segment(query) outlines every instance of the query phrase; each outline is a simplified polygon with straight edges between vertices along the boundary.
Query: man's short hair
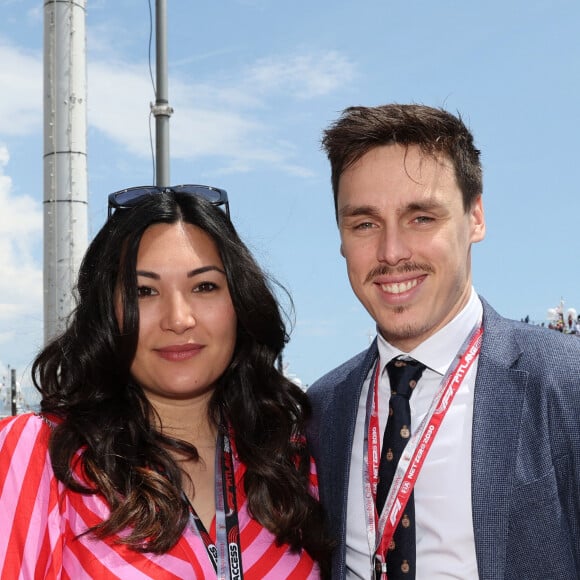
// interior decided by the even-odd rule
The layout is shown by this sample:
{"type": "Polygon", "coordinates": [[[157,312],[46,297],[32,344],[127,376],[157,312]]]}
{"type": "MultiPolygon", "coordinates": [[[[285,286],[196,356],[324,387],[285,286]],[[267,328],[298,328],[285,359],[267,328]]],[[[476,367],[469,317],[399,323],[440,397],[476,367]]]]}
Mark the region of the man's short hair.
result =
{"type": "Polygon", "coordinates": [[[397,144],[404,146],[416,145],[426,154],[437,156],[444,154],[453,164],[458,185],[462,192],[464,208],[467,212],[483,190],[480,152],[474,145],[473,136],[462,121],[460,115],[454,116],[443,109],[414,104],[389,104],[375,107],[350,107],[344,110],[339,118],[323,132],[322,147],[328,156],[331,166],[331,178],[336,212],[339,180],[343,172],[373,148],[384,145],[397,144]]]}

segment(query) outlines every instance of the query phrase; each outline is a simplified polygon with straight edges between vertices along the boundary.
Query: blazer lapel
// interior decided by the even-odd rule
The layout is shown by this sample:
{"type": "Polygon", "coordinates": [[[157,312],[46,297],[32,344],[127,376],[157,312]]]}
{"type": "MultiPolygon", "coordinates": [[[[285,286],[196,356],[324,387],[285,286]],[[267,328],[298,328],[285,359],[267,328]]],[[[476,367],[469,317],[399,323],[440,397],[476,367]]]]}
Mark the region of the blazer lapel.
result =
{"type": "Polygon", "coordinates": [[[505,571],[509,506],[513,483],[521,414],[528,373],[514,368],[520,354],[520,350],[511,332],[511,327],[484,302],[484,337],[476,376],[472,441],[472,504],[476,552],[480,578],[503,579],[505,571]]]}
{"type": "Polygon", "coordinates": [[[319,471],[324,477],[325,504],[333,507],[329,509],[331,532],[338,535],[340,549],[335,555],[338,567],[334,568],[336,577],[343,573],[345,561],[346,523],[347,497],[353,440],[359,400],[364,381],[378,355],[376,340],[365,353],[363,359],[351,371],[332,391],[331,398],[326,406],[327,411],[322,419],[321,440],[321,447],[324,451],[319,460],[322,464],[319,471]]]}

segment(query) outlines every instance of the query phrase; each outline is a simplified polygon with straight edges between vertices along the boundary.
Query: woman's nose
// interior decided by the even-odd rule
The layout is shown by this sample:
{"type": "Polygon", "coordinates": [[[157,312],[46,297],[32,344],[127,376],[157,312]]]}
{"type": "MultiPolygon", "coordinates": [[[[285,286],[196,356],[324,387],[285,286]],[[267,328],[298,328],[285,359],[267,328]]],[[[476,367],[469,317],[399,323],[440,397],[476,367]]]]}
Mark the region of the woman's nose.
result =
{"type": "Polygon", "coordinates": [[[195,326],[196,322],[192,306],[186,298],[179,293],[177,293],[167,298],[161,325],[164,330],[169,330],[178,333],[182,333],[195,326]]]}

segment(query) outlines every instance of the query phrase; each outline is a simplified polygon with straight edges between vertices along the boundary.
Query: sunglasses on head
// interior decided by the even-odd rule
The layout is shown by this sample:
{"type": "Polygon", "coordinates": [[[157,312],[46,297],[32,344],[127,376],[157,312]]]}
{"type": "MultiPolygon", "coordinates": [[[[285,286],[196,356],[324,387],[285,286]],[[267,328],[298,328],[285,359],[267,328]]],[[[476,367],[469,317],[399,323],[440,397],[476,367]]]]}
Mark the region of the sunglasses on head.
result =
{"type": "Polygon", "coordinates": [[[166,187],[154,186],[141,186],[129,188],[112,193],[108,196],[108,219],[112,216],[113,212],[118,209],[128,209],[136,206],[146,199],[162,193],[177,193],[200,197],[208,201],[215,206],[225,206],[225,213],[229,219],[229,204],[226,190],[204,185],[198,185],[186,184],[166,187]]]}

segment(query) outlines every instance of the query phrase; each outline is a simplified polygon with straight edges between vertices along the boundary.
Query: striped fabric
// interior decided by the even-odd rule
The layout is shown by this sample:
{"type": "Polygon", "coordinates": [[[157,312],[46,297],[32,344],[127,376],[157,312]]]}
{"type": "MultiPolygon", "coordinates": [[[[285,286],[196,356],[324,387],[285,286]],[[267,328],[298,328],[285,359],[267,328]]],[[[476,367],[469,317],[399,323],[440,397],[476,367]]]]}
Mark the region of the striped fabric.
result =
{"type": "MultiPolygon", "coordinates": [[[[188,526],[177,544],[167,553],[160,555],[137,553],[111,540],[96,540],[90,535],[75,537],[107,517],[108,508],[102,497],[78,494],[67,489],[54,477],[48,453],[49,426],[37,415],[27,414],[0,421],[0,580],[104,579],[141,580],[215,579],[216,575],[200,537],[188,526]]],[[[242,481],[245,468],[238,464],[236,471],[244,580],[275,579],[316,579],[320,577],[319,569],[307,553],[292,553],[286,545],[276,546],[274,536],[249,516],[242,481]]],[[[316,489],[316,477],[313,470],[312,483],[316,489]]],[[[211,533],[215,540],[215,530],[212,525],[211,533]]]]}

